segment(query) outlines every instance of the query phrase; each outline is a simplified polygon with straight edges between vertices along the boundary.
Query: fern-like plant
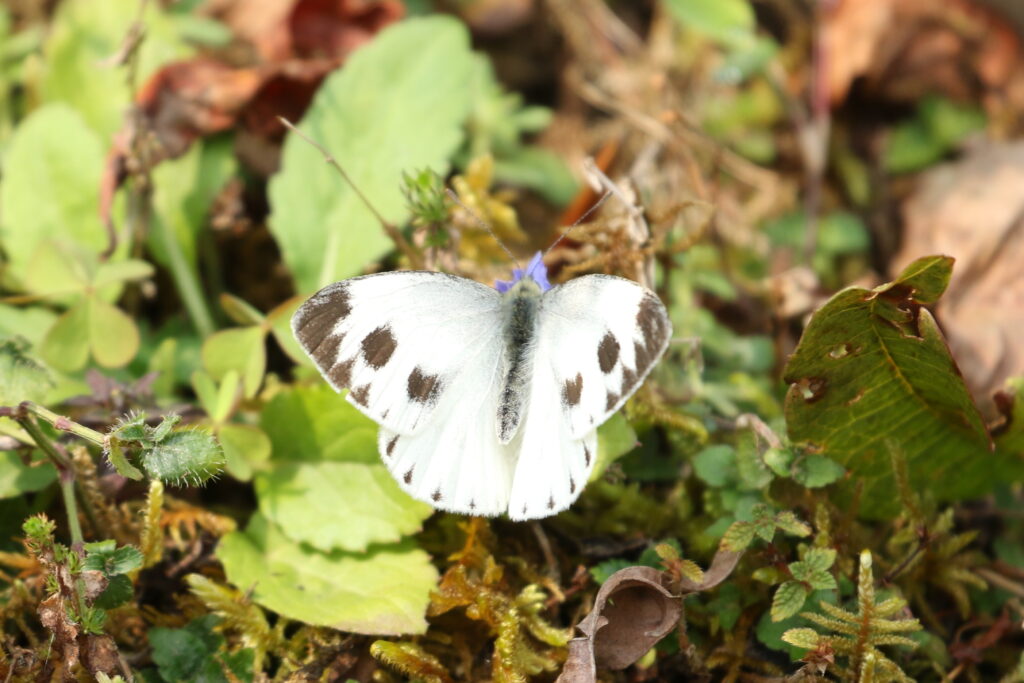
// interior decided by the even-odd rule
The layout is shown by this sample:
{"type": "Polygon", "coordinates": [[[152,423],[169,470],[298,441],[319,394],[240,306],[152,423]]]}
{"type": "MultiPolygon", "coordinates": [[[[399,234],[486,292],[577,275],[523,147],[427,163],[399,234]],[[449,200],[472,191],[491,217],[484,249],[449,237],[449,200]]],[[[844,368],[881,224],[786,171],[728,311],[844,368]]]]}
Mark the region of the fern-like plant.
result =
{"type": "Polygon", "coordinates": [[[782,635],[783,640],[795,646],[808,649],[813,657],[819,660],[833,657],[846,659],[847,667],[836,666],[833,672],[842,679],[860,683],[907,682],[912,681],[895,662],[888,658],[878,647],[889,645],[916,646],[914,641],[900,634],[920,630],[922,624],[916,619],[892,619],[906,607],[906,601],[897,596],[876,602],[871,553],[866,550],[861,552],[856,612],[823,602],[819,604],[825,614],[803,612],[803,617],[834,633],[825,635],[812,628],[790,629],[782,635]]]}

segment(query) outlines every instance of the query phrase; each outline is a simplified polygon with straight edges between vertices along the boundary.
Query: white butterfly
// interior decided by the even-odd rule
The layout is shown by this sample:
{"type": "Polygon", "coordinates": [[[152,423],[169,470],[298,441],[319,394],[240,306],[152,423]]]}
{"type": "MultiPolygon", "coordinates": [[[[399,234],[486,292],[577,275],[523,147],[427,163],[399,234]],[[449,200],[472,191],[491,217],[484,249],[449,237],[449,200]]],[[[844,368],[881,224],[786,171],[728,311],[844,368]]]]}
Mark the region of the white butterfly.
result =
{"type": "Polygon", "coordinates": [[[513,521],[545,517],[568,508],[580,494],[594,466],[597,449],[596,431],[635,391],[666,349],[672,329],[664,306],[653,292],[631,281],[613,276],[588,274],[551,289],[539,252],[511,283],[498,283],[497,290],[467,279],[436,272],[392,272],[352,278],[325,287],[304,303],[292,318],[293,333],[334,389],[350,389],[346,399],[381,426],[377,440],[381,457],[400,486],[413,497],[452,512],[480,515],[508,514],[513,521]]]}

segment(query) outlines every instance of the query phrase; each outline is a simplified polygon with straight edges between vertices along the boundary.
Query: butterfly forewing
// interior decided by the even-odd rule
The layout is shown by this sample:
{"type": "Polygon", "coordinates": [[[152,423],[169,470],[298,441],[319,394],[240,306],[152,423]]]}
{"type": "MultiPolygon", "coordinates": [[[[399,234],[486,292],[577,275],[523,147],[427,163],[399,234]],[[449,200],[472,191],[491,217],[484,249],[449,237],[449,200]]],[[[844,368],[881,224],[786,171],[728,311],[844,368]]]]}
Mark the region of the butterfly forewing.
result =
{"type": "Polygon", "coordinates": [[[424,429],[466,365],[467,354],[491,354],[497,364],[501,337],[501,297],[495,290],[472,281],[441,273],[413,271],[377,274],[349,279],[324,288],[300,307],[291,321],[294,335],[335,390],[350,389],[347,400],[389,431],[401,435],[412,435],[424,429]]]}
{"type": "Polygon", "coordinates": [[[534,361],[534,374],[549,373],[555,377],[560,411],[570,423],[570,436],[579,439],[607,420],[635,392],[665,351],[671,335],[671,327],[665,307],[654,293],[629,280],[608,275],[592,275],[577,278],[550,290],[542,297],[539,315],[538,338],[553,341],[543,346],[534,361]]]}

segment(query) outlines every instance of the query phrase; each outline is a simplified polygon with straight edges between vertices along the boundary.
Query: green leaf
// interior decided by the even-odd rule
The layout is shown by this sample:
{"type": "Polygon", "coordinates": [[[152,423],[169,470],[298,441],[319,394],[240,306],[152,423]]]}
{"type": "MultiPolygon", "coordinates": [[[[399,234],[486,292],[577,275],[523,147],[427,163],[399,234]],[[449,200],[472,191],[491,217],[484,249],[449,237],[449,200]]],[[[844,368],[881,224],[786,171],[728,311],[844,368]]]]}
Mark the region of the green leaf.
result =
{"type": "Polygon", "coordinates": [[[790,629],[784,632],[781,637],[783,641],[798,648],[810,650],[816,649],[821,639],[821,635],[817,633],[814,629],[805,627],[790,629]]]}
{"type": "MultiPolygon", "coordinates": [[[[174,237],[189,267],[197,274],[197,256],[199,235],[205,229],[213,202],[226,183],[237,171],[232,138],[220,137],[197,142],[180,158],[163,161],[153,170],[153,219],[161,221],[174,237]]],[[[164,266],[171,266],[171,258],[162,240],[158,238],[156,230],[151,230],[147,246],[157,262],[164,266]]]]}
{"type": "Polygon", "coordinates": [[[266,366],[265,331],[259,326],[250,326],[219,331],[205,340],[202,347],[202,359],[205,369],[218,381],[222,381],[229,372],[236,371],[242,378],[245,398],[252,398],[257,392],[262,382],[266,366]]]}
{"type": "MultiPolygon", "coordinates": [[[[348,58],[343,67],[325,79],[301,124],[305,133],[329,150],[385,219],[399,225],[409,216],[401,190],[401,171],[431,167],[443,176],[448,170],[448,159],[464,140],[462,125],[468,115],[473,91],[471,79],[473,64],[466,28],[455,19],[438,15],[401,22],[388,27],[348,58]]],[[[321,153],[296,135],[288,135],[283,151],[282,170],[270,180],[271,230],[296,281],[299,293],[308,293],[333,281],[357,274],[367,264],[393,248],[380,226],[335,169],[324,163],[321,153]]]]}
{"type": "Polygon", "coordinates": [[[50,485],[56,478],[56,469],[47,461],[40,461],[32,465],[25,465],[17,453],[12,451],[0,451],[0,499],[21,496],[26,493],[40,490],[50,485]]]}
{"type": "Polygon", "coordinates": [[[806,524],[798,519],[793,512],[786,510],[779,513],[771,520],[774,526],[779,529],[790,535],[801,537],[805,537],[811,534],[811,528],[806,524]]]}
{"type": "Polygon", "coordinates": [[[89,315],[89,343],[93,357],[99,365],[110,368],[121,367],[130,362],[138,352],[140,341],[138,329],[132,319],[117,307],[102,300],[96,296],[91,296],[87,299],[89,315]]]}
{"type": "Polygon", "coordinates": [[[219,446],[211,434],[197,429],[185,429],[172,432],[159,443],[143,451],[141,455],[142,466],[149,476],[174,485],[200,485],[220,472],[224,464],[224,456],[219,446]]]}
{"type": "Polygon", "coordinates": [[[940,160],[970,134],[984,129],[986,122],[984,112],[976,106],[958,104],[941,97],[930,96],[920,100],[915,117],[902,123],[891,131],[884,152],[883,162],[885,169],[892,173],[904,173],[920,170],[940,160]]]}
{"type": "Polygon", "coordinates": [[[3,175],[0,181],[0,234],[7,259],[4,279],[17,283],[24,282],[29,264],[39,244],[45,240],[66,241],[90,251],[99,252],[108,246],[108,234],[100,221],[97,196],[104,160],[104,151],[99,138],[86,125],[76,111],[63,104],[50,104],[34,111],[16,129],[4,158],[3,175]]]}
{"type": "Polygon", "coordinates": [[[55,382],[47,369],[26,353],[28,344],[22,339],[0,338],[0,405],[12,406],[26,400],[40,401],[53,386],[55,382]]]}
{"type": "MultiPolygon", "coordinates": [[[[42,59],[44,71],[41,87],[44,101],[60,101],[68,103],[83,115],[88,124],[106,140],[122,125],[124,112],[130,103],[132,92],[126,84],[124,70],[105,63],[121,49],[131,24],[138,19],[138,4],[132,0],[105,0],[99,3],[88,0],[64,0],[59,5],[50,25],[42,59]]],[[[137,71],[136,82],[141,85],[160,66],[172,60],[188,56],[192,50],[177,36],[177,28],[158,3],[148,3],[141,20],[146,32],[134,56],[137,71]]],[[[54,144],[66,146],[76,144],[75,139],[54,133],[54,144]]]]}
{"type": "Polygon", "coordinates": [[[551,203],[557,206],[564,206],[572,200],[579,188],[579,183],[563,159],[549,150],[536,147],[525,147],[517,150],[514,154],[495,159],[494,168],[494,176],[498,181],[535,190],[551,203]]]}
{"type": "Polygon", "coordinates": [[[730,445],[718,444],[704,448],[693,459],[694,474],[710,486],[720,488],[737,481],[738,477],[735,451],[730,445]]]}
{"type": "Polygon", "coordinates": [[[837,554],[836,550],[831,548],[811,548],[804,555],[803,560],[810,567],[815,570],[827,570],[833,565],[837,554]]]}
{"type": "Polygon", "coordinates": [[[333,460],[373,464],[380,463],[377,445],[377,425],[361,413],[328,385],[320,381],[315,386],[302,386],[280,392],[273,397],[262,412],[261,425],[271,440],[274,461],[285,462],[333,460]]]}
{"type": "Polygon", "coordinates": [[[116,542],[111,540],[85,544],[86,556],[83,566],[88,570],[100,571],[107,577],[125,574],[142,567],[143,555],[137,548],[129,545],[116,547],[116,542]]]}
{"type": "Polygon", "coordinates": [[[240,298],[230,294],[226,293],[220,295],[220,301],[221,307],[232,321],[240,325],[253,326],[251,325],[259,326],[263,324],[266,318],[261,312],[247,302],[240,298]]]}
{"type": "Polygon", "coordinates": [[[237,681],[249,682],[253,681],[252,666],[255,652],[247,648],[230,654],[226,651],[224,638],[214,630],[220,620],[217,616],[208,614],[195,619],[181,629],[172,629],[157,627],[149,629],[148,637],[153,653],[153,660],[157,665],[162,679],[166,681],[197,681],[203,683],[225,683],[237,681]],[[225,675],[225,668],[232,673],[231,679],[225,675]]]}
{"type": "Polygon", "coordinates": [[[796,460],[791,473],[794,481],[808,488],[817,488],[833,483],[843,477],[846,472],[845,468],[829,458],[818,455],[807,455],[796,460]]]}
{"type": "MultiPolygon", "coordinates": [[[[206,372],[198,370],[192,373],[191,380],[192,387],[202,408],[215,423],[219,421],[214,417],[218,412],[218,400],[219,396],[217,386],[212,377],[206,372]]],[[[233,376],[237,379],[237,371],[233,376]]]]}
{"type": "Polygon", "coordinates": [[[598,428],[598,452],[594,468],[588,481],[596,481],[602,477],[608,466],[624,455],[634,450],[637,444],[637,436],[635,431],[620,410],[598,428]]]}
{"type": "Polygon", "coordinates": [[[216,552],[229,581],[250,594],[255,602],[290,619],[356,633],[380,635],[416,634],[426,632],[425,612],[438,577],[429,556],[409,541],[394,545],[372,547],[365,552],[351,553],[340,551],[322,553],[307,545],[294,543],[257,513],[245,532],[233,532],[222,538],[216,552]]]}
{"type": "Polygon", "coordinates": [[[932,316],[921,305],[936,301],[948,283],[953,261],[947,257],[929,257],[913,262],[895,282],[870,290],[851,287],[837,294],[813,316],[784,372],[790,385],[785,406],[790,441],[828,457],[850,470],[863,485],[860,512],[871,519],[893,517],[900,509],[890,457],[895,450],[906,459],[912,489],[927,489],[940,500],[954,500],[984,494],[1002,473],[989,453],[991,444],[984,425],[932,316]]]}
{"type": "Polygon", "coordinates": [[[278,464],[273,469],[256,475],[255,486],[261,512],[270,521],[274,523],[291,539],[308,543],[317,549],[329,551],[337,548],[350,551],[363,551],[371,544],[398,541],[404,536],[420,530],[423,521],[433,513],[431,506],[415,500],[400,489],[384,465],[340,462],[278,464]]]}
{"type": "Polygon", "coordinates": [[[67,372],[74,372],[84,367],[89,358],[90,340],[90,325],[89,304],[87,300],[82,300],[60,316],[42,340],[39,351],[48,364],[57,369],[67,372]]]}
{"type": "Polygon", "coordinates": [[[112,609],[127,603],[133,599],[134,595],[134,588],[131,579],[124,575],[117,575],[109,577],[107,586],[99,596],[93,601],[92,606],[98,609],[105,610],[112,609]]]}
{"type": "Polygon", "coordinates": [[[138,260],[131,259],[120,261],[108,261],[100,263],[93,278],[92,284],[96,289],[116,284],[150,278],[154,273],[154,268],[149,262],[138,260]]]}
{"type": "Polygon", "coordinates": [[[295,338],[291,328],[291,319],[294,313],[307,300],[302,296],[296,296],[278,305],[267,314],[266,318],[270,325],[271,332],[284,352],[296,363],[312,367],[312,361],[295,338]]]}
{"type": "Polygon", "coordinates": [[[232,423],[228,423],[221,426],[218,432],[218,438],[224,453],[226,470],[234,477],[242,481],[249,481],[252,477],[254,468],[260,468],[271,456],[271,442],[265,433],[256,426],[232,423]]]}
{"type": "Polygon", "coordinates": [[[787,581],[779,586],[774,595],[771,607],[771,617],[773,621],[779,621],[795,614],[802,608],[810,591],[799,581],[787,581]]]}
{"type": "Polygon", "coordinates": [[[752,39],[755,26],[755,18],[753,10],[748,0],[665,0],[664,4],[670,13],[676,20],[702,34],[729,45],[746,42],[752,39]]]}
{"type": "Polygon", "coordinates": [[[752,523],[744,521],[736,521],[729,526],[722,538],[721,543],[721,547],[727,551],[738,552],[746,549],[754,539],[755,535],[755,527],[752,523]]]}
{"type": "Polygon", "coordinates": [[[216,423],[221,423],[228,419],[236,402],[241,386],[241,379],[238,372],[234,370],[229,370],[223,377],[219,388],[217,392],[213,413],[210,414],[211,419],[216,423]]]}

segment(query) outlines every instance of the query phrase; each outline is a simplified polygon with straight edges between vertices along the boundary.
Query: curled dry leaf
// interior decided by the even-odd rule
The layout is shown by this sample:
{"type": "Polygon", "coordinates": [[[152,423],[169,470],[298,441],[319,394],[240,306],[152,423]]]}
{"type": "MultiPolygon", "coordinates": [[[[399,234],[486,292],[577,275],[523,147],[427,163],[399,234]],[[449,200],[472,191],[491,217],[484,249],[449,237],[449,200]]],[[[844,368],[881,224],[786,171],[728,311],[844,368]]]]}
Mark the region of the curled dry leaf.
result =
{"type": "Polygon", "coordinates": [[[569,655],[556,683],[596,683],[596,668],[624,669],[638,660],[652,647],[674,629],[682,616],[682,599],[686,594],[703,591],[719,584],[732,572],[742,553],[719,551],[700,583],[682,577],[676,585],[667,585],[670,580],[667,573],[651,567],[641,566],[627,567],[612,574],[604,583],[596,596],[593,609],[576,627],[582,635],[569,642],[569,655]]]}

